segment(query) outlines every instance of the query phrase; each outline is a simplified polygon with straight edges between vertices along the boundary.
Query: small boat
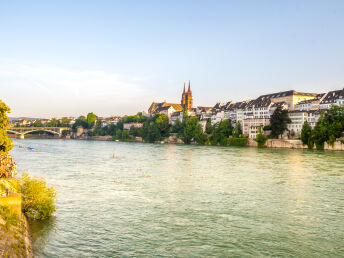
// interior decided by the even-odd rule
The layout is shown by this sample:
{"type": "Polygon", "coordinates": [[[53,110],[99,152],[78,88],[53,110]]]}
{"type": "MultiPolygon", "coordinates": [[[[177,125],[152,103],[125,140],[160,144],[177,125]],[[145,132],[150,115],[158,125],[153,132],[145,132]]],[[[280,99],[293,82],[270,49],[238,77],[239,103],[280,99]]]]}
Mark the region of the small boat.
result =
{"type": "Polygon", "coordinates": [[[35,148],[30,146],[26,148],[30,149],[28,150],[35,150],[35,148]]]}

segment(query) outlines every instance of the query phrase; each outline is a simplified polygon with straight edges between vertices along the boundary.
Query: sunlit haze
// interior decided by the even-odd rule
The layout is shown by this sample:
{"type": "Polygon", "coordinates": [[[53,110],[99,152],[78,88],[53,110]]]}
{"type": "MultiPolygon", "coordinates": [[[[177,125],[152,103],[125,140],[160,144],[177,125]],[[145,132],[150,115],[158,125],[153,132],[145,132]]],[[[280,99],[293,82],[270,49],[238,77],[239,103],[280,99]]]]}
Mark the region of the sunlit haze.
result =
{"type": "Polygon", "coordinates": [[[180,102],[184,82],[190,81],[195,106],[211,106],[220,101],[251,99],[263,94],[293,89],[308,92],[326,92],[344,87],[344,48],[344,1],[169,1],[61,1],[11,1],[0,2],[0,97],[12,110],[11,116],[50,117],[77,116],[91,112],[101,116],[132,114],[148,109],[152,101],[180,102]]]}

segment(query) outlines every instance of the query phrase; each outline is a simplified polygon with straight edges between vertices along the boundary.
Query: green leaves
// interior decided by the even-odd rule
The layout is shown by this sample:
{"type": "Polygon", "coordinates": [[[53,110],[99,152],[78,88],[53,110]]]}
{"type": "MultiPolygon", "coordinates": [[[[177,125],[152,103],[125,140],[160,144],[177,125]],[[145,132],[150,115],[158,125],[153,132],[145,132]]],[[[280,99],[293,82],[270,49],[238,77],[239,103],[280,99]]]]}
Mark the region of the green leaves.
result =
{"type": "Polygon", "coordinates": [[[276,138],[284,133],[285,130],[287,130],[287,124],[291,122],[291,121],[288,115],[288,111],[287,110],[283,110],[281,107],[277,107],[270,119],[270,123],[271,135],[275,138],[276,138]]]}
{"type": "Polygon", "coordinates": [[[312,133],[312,137],[316,145],[316,149],[324,149],[324,144],[326,141],[329,145],[333,145],[336,139],[340,137],[342,132],[344,129],[344,107],[333,105],[331,108],[321,115],[316,124],[312,133]]]}
{"type": "Polygon", "coordinates": [[[253,140],[256,141],[258,144],[258,148],[260,148],[264,147],[266,142],[269,139],[262,134],[262,130],[260,126],[258,129],[258,133],[255,139],[253,140]]]}
{"type": "Polygon", "coordinates": [[[12,149],[13,148],[12,141],[13,140],[9,139],[7,135],[7,131],[9,119],[7,115],[10,111],[10,109],[5,103],[0,100],[0,152],[6,153],[12,149]]]}
{"type": "Polygon", "coordinates": [[[207,137],[204,135],[200,124],[197,117],[191,117],[187,119],[184,130],[184,135],[183,139],[184,143],[189,144],[194,140],[198,143],[200,144],[204,144],[206,140],[207,137]]]}
{"type": "Polygon", "coordinates": [[[41,220],[45,219],[49,217],[54,213],[56,209],[55,205],[56,193],[55,189],[52,187],[47,187],[46,180],[42,177],[35,177],[31,178],[28,174],[24,172],[20,178],[20,182],[22,197],[22,207],[23,211],[29,218],[41,220]]]}
{"type": "Polygon", "coordinates": [[[312,136],[312,129],[308,122],[306,120],[305,123],[303,125],[301,133],[301,140],[303,144],[308,146],[309,149],[311,149],[313,148],[314,142],[312,136]]]}

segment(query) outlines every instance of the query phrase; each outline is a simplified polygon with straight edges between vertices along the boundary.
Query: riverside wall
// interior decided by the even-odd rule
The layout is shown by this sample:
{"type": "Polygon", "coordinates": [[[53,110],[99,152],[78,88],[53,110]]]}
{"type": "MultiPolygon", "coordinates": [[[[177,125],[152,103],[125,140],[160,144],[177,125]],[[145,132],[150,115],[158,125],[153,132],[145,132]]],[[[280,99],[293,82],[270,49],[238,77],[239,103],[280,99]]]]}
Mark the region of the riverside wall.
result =
{"type": "MultiPolygon", "coordinates": [[[[265,145],[268,148],[278,148],[299,149],[305,149],[309,148],[305,145],[303,145],[301,140],[295,140],[289,139],[288,140],[282,139],[268,139],[265,145]]],[[[333,146],[329,145],[325,142],[324,149],[325,150],[344,151],[344,145],[341,141],[336,141],[333,146]]],[[[257,142],[250,138],[247,146],[252,147],[257,147],[257,142]]]]}

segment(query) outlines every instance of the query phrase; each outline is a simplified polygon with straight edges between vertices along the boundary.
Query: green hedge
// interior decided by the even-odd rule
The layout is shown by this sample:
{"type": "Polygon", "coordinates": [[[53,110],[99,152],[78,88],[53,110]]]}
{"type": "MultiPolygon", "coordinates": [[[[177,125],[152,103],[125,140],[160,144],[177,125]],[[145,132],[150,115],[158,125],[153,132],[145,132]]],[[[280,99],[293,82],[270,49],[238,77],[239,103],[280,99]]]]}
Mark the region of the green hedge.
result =
{"type": "Polygon", "coordinates": [[[231,146],[246,146],[248,142],[248,138],[242,138],[232,137],[234,138],[229,138],[228,141],[228,145],[231,146]]]}

